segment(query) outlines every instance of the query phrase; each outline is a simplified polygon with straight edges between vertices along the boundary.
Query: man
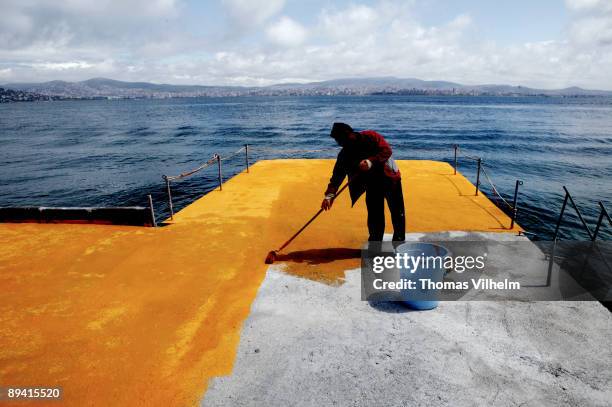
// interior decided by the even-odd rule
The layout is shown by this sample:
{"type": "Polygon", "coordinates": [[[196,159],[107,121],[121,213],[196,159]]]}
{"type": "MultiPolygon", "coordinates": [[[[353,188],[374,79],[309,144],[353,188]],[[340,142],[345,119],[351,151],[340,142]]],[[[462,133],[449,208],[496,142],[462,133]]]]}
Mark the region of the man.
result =
{"type": "Polygon", "coordinates": [[[326,191],[321,207],[325,210],[331,209],[337,191],[346,176],[350,179],[349,189],[353,205],[364,192],[366,193],[366,203],[368,214],[369,241],[382,241],[385,226],[384,203],[385,198],[390,210],[394,232],[392,241],[405,241],[405,223],[404,206],[400,171],[391,156],[393,151],[383,136],[372,130],[356,132],[346,123],[334,123],[330,135],[342,148],[338,155],[329,184],[326,191]]]}

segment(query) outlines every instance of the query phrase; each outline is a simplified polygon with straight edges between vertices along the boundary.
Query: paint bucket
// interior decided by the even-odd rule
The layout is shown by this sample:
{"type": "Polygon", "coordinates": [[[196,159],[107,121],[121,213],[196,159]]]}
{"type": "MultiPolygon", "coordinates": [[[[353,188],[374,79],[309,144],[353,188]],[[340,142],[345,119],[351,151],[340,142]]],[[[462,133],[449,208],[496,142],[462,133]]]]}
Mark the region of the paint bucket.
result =
{"type": "Polygon", "coordinates": [[[421,280],[429,280],[433,284],[442,282],[445,272],[444,263],[443,259],[450,254],[446,248],[435,244],[416,242],[408,242],[398,246],[395,251],[404,257],[404,254],[415,259],[421,259],[416,267],[407,268],[403,267],[399,269],[400,278],[404,281],[406,280],[414,282],[414,288],[410,289],[408,288],[400,290],[400,296],[403,303],[416,310],[428,310],[436,308],[439,303],[439,290],[431,287],[431,283],[421,280]]]}

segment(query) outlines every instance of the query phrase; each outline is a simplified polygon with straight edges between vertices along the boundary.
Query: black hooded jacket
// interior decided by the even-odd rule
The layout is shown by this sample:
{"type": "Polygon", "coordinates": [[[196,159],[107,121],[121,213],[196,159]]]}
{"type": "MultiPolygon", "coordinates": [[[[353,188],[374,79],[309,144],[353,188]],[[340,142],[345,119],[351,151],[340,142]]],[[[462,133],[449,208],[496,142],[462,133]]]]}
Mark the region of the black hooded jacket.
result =
{"type": "Polygon", "coordinates": [[[380,182],[387,178],[394,182],[400,182],[401,174],[395,162],[391,157],[392,153],[391,148],[383,136],[372,130],[356,132],[356,140],[343,147],[339,153],[325,195],[335,194],[347,175],[350,183],[349,190],[353,206],[366,189],[371,182],[380,182]],[[373,165],[369,171],[360,171],[359,163],[367,158],[373,165]]]}

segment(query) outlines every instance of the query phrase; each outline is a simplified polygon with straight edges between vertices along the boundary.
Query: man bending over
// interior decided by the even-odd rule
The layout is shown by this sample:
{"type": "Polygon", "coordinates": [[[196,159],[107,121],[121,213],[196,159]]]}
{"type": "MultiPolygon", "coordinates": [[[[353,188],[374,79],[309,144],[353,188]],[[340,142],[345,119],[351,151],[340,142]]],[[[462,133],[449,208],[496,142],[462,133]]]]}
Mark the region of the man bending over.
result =
{"type": "Polygon", "coordinates": [[[394,231],[392,241],[405,241],[405,223],[404,206],[400,172],[395,162],[391,157],[392,152],[391,148],[383,136],[372,130],[365,130],[357,133],[346,123],[334,123],[330,135],[342,148],[338,155],[321,207],[325,210],[331,209],[337,191],[346,176],[350,179],[349,189],[353,206],[358,199],[365,191],[368,216],[367,221],[369,233],[368,241],[382,241],[385,227],[384,204],[385,198],[389,208],[394,231]]]}

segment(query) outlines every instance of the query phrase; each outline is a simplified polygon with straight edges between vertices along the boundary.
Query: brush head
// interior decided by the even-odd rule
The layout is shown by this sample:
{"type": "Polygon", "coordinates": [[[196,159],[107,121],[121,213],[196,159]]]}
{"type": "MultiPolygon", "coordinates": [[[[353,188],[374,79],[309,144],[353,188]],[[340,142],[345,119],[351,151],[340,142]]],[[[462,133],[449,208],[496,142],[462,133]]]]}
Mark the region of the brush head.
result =
{"type": "Polygon", "coordinates": [[[270,251],[266,257],[265,262],[265,264],[273,264],[276,259],[277,255],[276,251],[272,250],[274,251],[270,251]]]}

